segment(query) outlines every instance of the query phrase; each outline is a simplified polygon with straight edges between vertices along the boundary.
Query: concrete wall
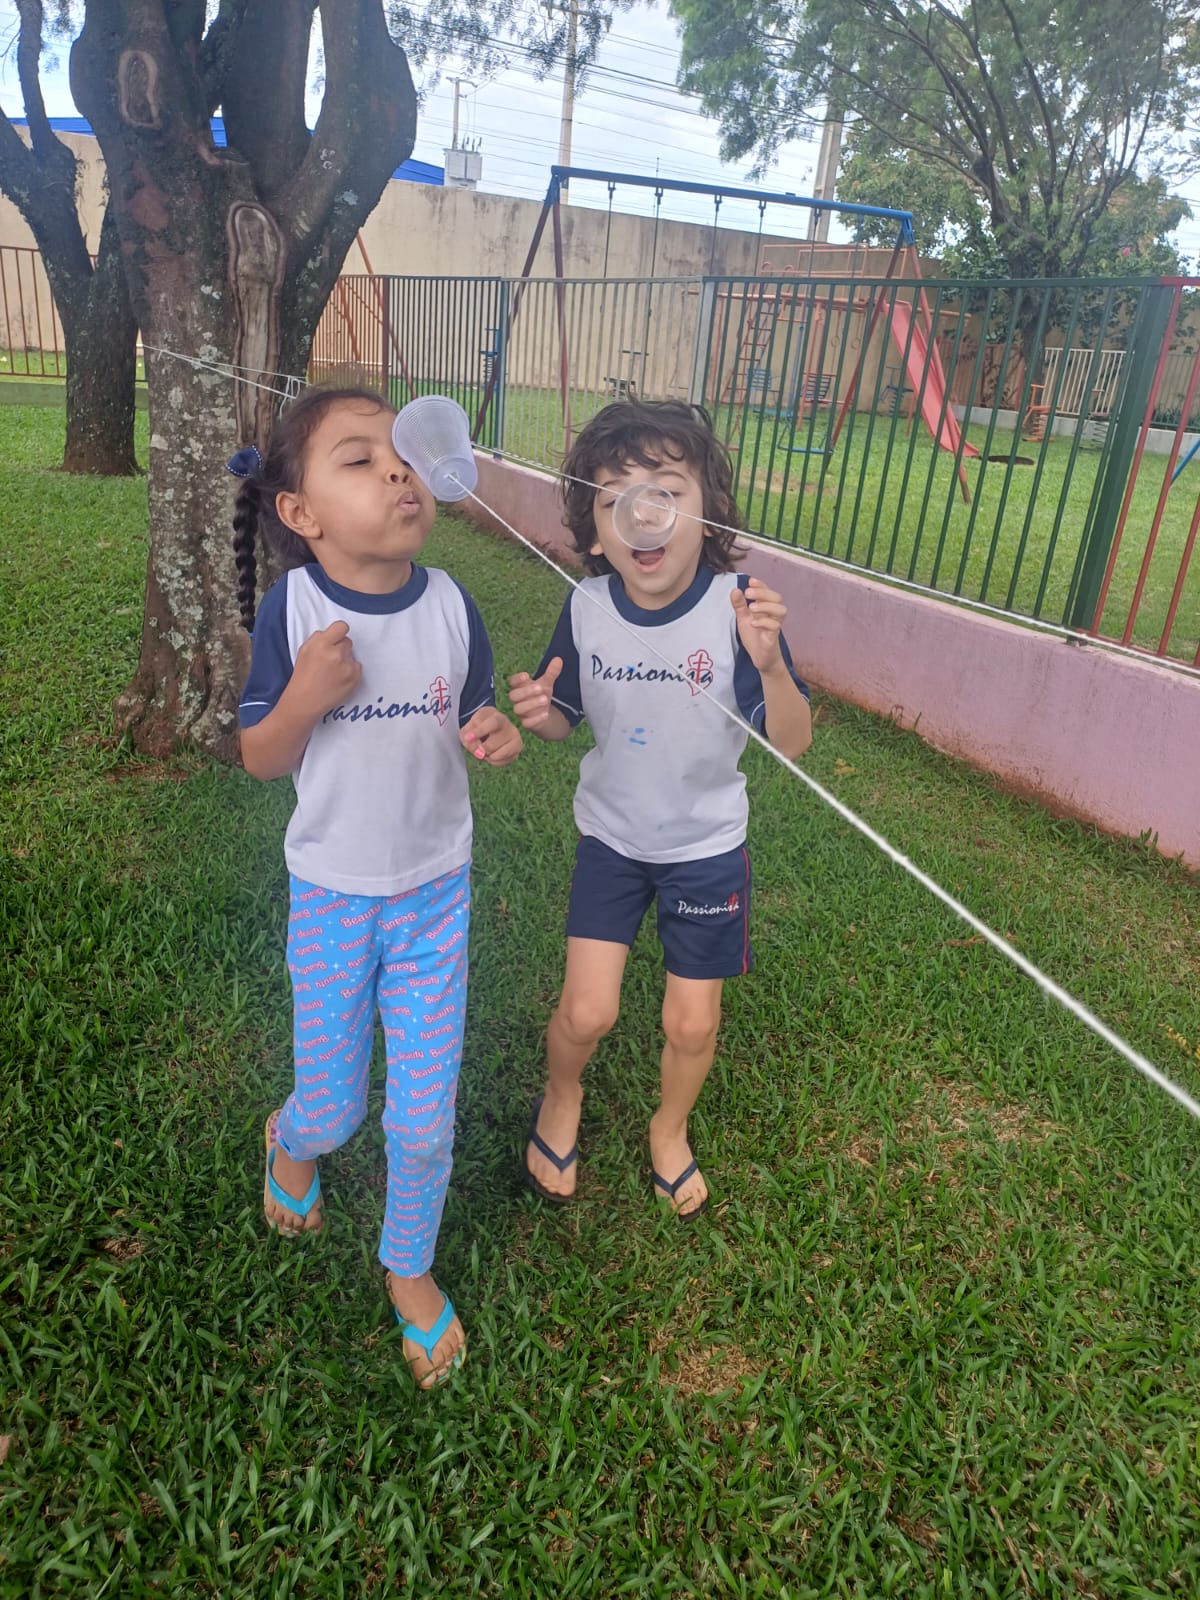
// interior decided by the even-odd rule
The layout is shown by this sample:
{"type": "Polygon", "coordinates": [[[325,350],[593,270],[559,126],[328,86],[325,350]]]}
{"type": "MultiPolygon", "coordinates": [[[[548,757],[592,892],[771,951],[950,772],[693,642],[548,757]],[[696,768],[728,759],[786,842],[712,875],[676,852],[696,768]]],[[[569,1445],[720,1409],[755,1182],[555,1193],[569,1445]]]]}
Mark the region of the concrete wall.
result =
{"type": "MultiPolygon", "coordinates": [[[[362,230],[363,251],[354,246],[343,269],[390,274],[420,275],[519,276],[540,210],[540,202],[487,193],[392,180],[362,230]]],[[[680,277],[706,274],[754,274],[758,268],[760,242],[754,232],[662,221],[656,237],[652,218],[619,213],[633,191],[617,189],[610,233],[606,212],[569,204],[562,211],[566,275],[577,277],[680,277]]],[[[90,248],[96,250],[105,197],[105,172],[97,141],[90,135],[62,134],[62,138],[78,156],[80,210],[90,248]]],[[[33,245],[33,238],[14,205],[0,196],[0,245],[33,245]]],[[[812,271],[844,271],[852,253],[835,247],[815,251],[812,271]]],[[[857,251],[858,273],[885,270],[890,250],[857,251]]],[[[548,221],[534,275],[553,276],[552,230],[548,221]]],[[[752,228],[756,209],[750,202],[725,202],[724,216],[737,214],[752,228]]],[[[606,196],[601,185],[576,185],[576,196],[603,203],[606,196]]],[[[765,233],[761,243],[790,244],[765,233]]]]}
{"type": "MultiPolygon", "coordinates": [[[[786,633],[799,669],[811,683],[851,703],[897,719],[936,748],[983,769],[1016,791],[1058,812],[1129,837],[1152,833],[1160,850],[1200,870],[1200,680],[1158,665],[1052,637],[805,560],[794,553],[755,545],[744,565],[782,593],[790,610],[786,633]]],[[[480,497],[562,563],[570,560],[553,478],[480,455],[480,497]]],[[[496,532],[502,524],[466,502],[467,515],[496,532]]]]}

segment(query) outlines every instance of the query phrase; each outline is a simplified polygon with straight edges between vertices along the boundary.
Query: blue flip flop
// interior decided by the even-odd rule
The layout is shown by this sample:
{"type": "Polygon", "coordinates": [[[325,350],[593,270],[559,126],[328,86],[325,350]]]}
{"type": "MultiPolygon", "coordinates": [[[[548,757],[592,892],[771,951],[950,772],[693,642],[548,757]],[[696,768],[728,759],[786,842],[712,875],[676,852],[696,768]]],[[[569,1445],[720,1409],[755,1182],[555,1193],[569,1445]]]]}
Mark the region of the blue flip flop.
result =
{"type": "MultiPolygon", "coordinates": [[[[279,1113],[274,1110],[267,1118],[265,1129],[266,1157],[266,1174],[264,1188],[264,1208],[269,1198],[288,1211],[305,1219],[321,1199],[320,1175],[315,1173],[309,1189],[301,1200],[289,1195],[278,1183],[273,1176],[273,1165],[277,1146],[276,1124],[279,1113]]],[[[309,1229],[296,1230],[284,1228],[267,1218],[268,1227],[284,1238],[297,1238],[302,1232],[319,1230],[309,1229]]]]}
{"type": "MultiPolygon", "coordinates": [[[[652,1180],[656,1191],[661,1190],[672,1203],[679,1190],[686,1181],[698,1171],[698,1163],[694,1159],[672,1183],[652,1169],[652,1180]]],[[[707,1196],[700,1204],[685,1212],[674,1208],[674,1215],[681,1223],[689,1223],[698,1218],[708,1210],[708,1200],[707,1196]]]]}
{"type": "MultiPolygon", "coordinates": [[[[411,1322],[406,1322],[401,1312],[393,1306],[394,1315],[401,1328],[402,1337],[418,1345],[432,1365],[434,1348],[450,1327],[456,1316],[455,1308],[445,1293],[443,1310],[429,1330],[421,1329],[411,1322]]],[[[436,1376],[432,1383],[422,1383],[414,1377],[414,1381],[419,1389],[432,1389],[447,1381],[453,1372],[462,1367],[465,1359],[465,1344],[454,1355],[448,1368],[436,1376]]],[[[407,1358],[411,1369],[412,1358],[407,1358]]]]}
{"type": "MultiPolygon", "coordinates": [[[[548,1146],[537,1131],[538,1120],[545,1096],[540,1094],[533,1103],[527,1142],[533,1143],[537,1150],[561,1172],[565,1172],[578,1158],[579,1151],[577,1142],[566,1156],[560,1156],[548,1146]]],[[[529,1168],[527,1156],[523,1155],[522,1162],[525,1181],[529,1188],[549,1203],[560,1206],[570,1204],[575,1198],[574,1194],[561,1194],[549,1189],[539,1181],[529,1168]]]]}

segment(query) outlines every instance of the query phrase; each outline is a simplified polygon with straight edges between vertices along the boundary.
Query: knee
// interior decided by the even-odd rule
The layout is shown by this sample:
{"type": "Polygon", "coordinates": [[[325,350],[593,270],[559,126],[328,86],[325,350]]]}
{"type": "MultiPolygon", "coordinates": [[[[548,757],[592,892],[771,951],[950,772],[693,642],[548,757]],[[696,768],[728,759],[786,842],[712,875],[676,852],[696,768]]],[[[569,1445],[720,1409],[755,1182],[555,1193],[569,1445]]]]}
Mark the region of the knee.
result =
{"type": "Polygon", "coordinates": [[[595,1044],[616,1025],[619,1008],[618,1004],[607,1001],[604,997],[580,993],[563,992],[556,1014],[556,1021],[573,1045],[595,1044]]]}
{"type": "Polygon", "coordinates": [[[714,1047],[720,1021],[720,1009],[698,1008],[668,1004],[663,1007],[662,1021],[665,1037],[672,1047],[686,1054],[699,1054],[714,1047]]]}
{"type": "Polygon", "coordinates": [[[450,1159],[455,1135],[455,1107],[453,1102],[439,1101],[425,1107],[388,1105],[383,1120],[389,1162],[411,1169],[440,1166],[450,1159]]]}

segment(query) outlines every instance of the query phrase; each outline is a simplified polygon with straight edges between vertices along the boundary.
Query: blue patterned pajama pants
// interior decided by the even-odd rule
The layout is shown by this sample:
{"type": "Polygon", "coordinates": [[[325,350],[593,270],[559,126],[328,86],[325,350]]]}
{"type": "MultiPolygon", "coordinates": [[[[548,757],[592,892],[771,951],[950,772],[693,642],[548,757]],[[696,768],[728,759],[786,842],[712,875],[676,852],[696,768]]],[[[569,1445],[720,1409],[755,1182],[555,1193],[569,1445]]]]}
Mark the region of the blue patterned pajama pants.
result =
{"type": "Polygon", "coordinates": [[[372,897],[340,894],[292,876],[287,956],[294,997],[295,1086],[279,1117],[277,1136],[286,1153],[297,1160],[314,1159],[344,1145],[364,1120],[376,1010],[381,1018],[386,1043],[387,1081],[383,1118],[388,1168],[387,1200],[379,1256],[383,1264],[404,1278],[423,1275],[432,1263],[450,1173],[466,994],[470,892],[468,864],[400,895],[372,897]]]}

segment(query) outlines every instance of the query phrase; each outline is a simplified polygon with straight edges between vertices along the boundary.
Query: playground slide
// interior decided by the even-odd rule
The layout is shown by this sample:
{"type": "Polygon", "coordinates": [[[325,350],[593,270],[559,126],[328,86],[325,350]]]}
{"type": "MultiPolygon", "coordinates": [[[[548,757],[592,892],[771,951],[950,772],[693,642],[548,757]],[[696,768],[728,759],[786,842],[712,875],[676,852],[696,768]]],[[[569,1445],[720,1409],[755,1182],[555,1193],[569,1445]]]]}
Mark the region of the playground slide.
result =
{"type": "MultiPolygon", "coordinates": [[[[949,406],[942,414],[945,397],[945,378],[939,351],[935,344],[926,374],[927,342],[926,335],[920,321],[913,328],[910,340],[909,329],[912,319],[912,306],[898,297],[890,307],[889,324],[892,338],[903,359],[907,349],[907,378],[914,394],[920,393],[922,416],[931,434],[935,435],[940,448],[956,453],[960,447],[961,431],[957,420],[949,406]]],[[[978,457],[979,450],[968,442],[963,442],[963,457],[978,457]]]]}

